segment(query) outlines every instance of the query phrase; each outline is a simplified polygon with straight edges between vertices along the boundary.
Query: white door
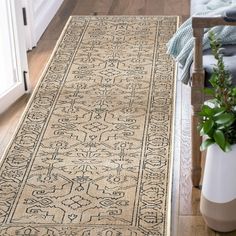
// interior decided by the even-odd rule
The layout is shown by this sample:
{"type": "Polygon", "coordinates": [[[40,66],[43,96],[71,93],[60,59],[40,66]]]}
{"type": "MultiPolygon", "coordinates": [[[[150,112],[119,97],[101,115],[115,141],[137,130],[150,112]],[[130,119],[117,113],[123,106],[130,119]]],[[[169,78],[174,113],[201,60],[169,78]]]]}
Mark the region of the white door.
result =
{"type": "Polygon", "coordinates": [[[27,76],[28,68],[24,36],[25,35],[21,33],[24,32],[23,23],[22,10],[21,5],[19,0],[0,0],[1,17],[0,24],[0,74],[1,72],[0,81],[0,113],[1,113],[26,92],[29,90],[27,81],[28,75],[27,76]]]}

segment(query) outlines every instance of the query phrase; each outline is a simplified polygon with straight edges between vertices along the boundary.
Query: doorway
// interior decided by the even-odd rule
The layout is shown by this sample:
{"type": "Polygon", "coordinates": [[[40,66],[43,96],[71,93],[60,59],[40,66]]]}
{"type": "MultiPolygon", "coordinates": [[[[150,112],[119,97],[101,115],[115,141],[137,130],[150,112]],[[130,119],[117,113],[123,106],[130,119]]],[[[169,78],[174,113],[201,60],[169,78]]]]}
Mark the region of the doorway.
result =
{"type": "Polygon", "coordinates": [[[1,14],[0,29],[0,70],[1,74],[0,81],[0,114],[4,111],[21,96],[25,93],[29,91],[28,76],[28,69],[24,34],[21,33],[24,31],[23,25],[22,10],[19,0],[1,0],[0,3],[1,14]]]}

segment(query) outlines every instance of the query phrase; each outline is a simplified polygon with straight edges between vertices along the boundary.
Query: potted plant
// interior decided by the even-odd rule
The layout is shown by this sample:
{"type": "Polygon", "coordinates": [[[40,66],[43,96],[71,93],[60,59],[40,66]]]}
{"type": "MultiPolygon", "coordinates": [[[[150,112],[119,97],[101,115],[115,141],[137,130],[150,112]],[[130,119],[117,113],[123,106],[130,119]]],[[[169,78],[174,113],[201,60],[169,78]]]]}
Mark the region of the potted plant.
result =
{"type": "Polygon", "coordinates": [[[210,32],[210,42],[212,53],[217,62],[213,69],[213,73],[210,82],[213,88],[208,88],[204,91],[213,97],[202,106],[200,113],[200,123],[199,125],[200,135],[205,137],[200,148],[203,150],[207,149],[204,175],[202,189],[200,207],[201,212],[208,226],[215,230],[224,232],[231,231],[236,229],[236,145],[236,87],[233,86],[231,76],[225,67],[222,54],[221,56],[221,44],[214,34],[210,32]]]}

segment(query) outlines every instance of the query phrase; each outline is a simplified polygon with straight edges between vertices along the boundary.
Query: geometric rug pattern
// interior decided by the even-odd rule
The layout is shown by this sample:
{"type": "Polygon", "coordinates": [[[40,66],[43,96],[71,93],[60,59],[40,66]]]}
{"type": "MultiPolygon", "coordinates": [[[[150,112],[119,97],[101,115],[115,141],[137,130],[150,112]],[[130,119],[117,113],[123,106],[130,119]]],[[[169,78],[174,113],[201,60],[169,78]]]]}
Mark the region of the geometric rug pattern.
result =
{"type": "Polygon", "coordinates": [[[0,177],[0,235],[51,236],[119,236],[166,235],[168,231],[168,218],[171,170],[173,117],[175,81],[175,64],[166,51],[166,44],[177,28],[178,17],[172,16],[73,16],[68,21],[46,70],[33,94],[16,132],[1,162],[0,177]]]}

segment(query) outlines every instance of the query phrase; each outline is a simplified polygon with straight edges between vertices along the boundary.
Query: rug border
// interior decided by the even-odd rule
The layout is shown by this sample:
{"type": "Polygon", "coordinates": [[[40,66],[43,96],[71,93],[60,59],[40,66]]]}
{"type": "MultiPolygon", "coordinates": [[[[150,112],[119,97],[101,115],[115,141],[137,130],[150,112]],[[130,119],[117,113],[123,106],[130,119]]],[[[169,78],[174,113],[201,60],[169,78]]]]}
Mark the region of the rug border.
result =
{"type": "MultiPolygon", "coordinates": [[[[58,48],[71,21],[73,17],[77,16],[86,18],[95,17],[146,17],[144,18],[153,17],[159,17],[176,18],[177,20],[176,25],[176,29],[178,29],[181,23],[180,16],[176,15],[70,15],[65,25],[64,26],[47,62],[39,77],[35,87],[34,87],[29,99],[25,107],[15,128],[12,136],[5,148],[1,157],[0,162],[0,168],[1,168],[5,158],[16,136],[21,124],[25,118],[26,114],[32,103],[33,99],[34,99],[42,80],[46,74],[47,71],[58,48]]],[[[168,178],[167,189],[168,196],[167,197],[167,207],[168,207],[166,215],[166,236],[171,236],[172,228],[171,230],[172,218],[172,203],[173,177],[174,171],[173,173],[174,162],[173,157],[174,159],[175,141],[175,122],[176,124],[175,118],[176,108],[177,74],[177,64],[178,63],[174,62],[175,71],[174,82],[172,108],[171,136],[170,138],[171,144],[169,164],[168,172],[170,173],[168,178]]]]}

